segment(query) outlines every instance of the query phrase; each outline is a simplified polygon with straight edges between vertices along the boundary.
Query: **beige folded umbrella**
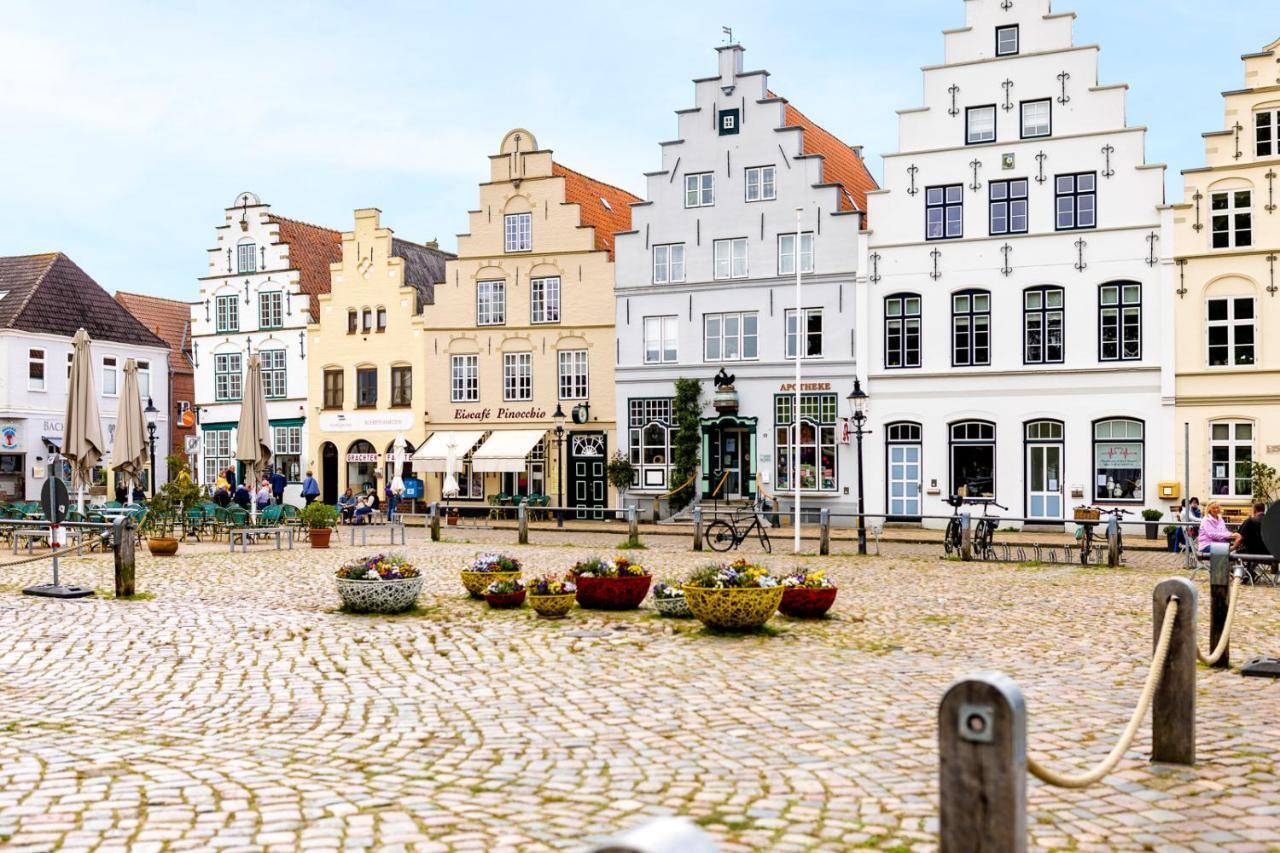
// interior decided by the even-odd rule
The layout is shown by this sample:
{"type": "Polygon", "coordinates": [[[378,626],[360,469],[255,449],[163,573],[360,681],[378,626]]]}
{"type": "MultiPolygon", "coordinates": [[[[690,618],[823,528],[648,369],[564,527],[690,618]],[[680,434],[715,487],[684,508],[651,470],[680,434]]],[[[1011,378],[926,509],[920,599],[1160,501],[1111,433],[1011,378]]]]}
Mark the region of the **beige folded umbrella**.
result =
{"type": "Polygon", "coordinates": [[[241,417],[238,425],[236,458],[247,465],[246,486],[251,485],[255,499],[251,503],[251,515],[256,525],[256,492],[260,479],[273,455],[270,439],[269,427],[260,360],[258,356],[250,355],[248,363],[241,409],[241,417]]]}
{"type": "Polygon", "coordinates": [[[73,338],[73,350],[61,452],[72,468],[74,486],[79,486],[78,509],[83,514],[84,490],[91,477],[91,472],[103,456],[105,444],[102,433],[96,389],[94,384],[90,337],[82,327],[73,338]]]}
{"type": "Polygon", "coordinates": [[[124,475],[126,483],[136,484],[141,488],[142,474],[148,463],[148,446],[144,413],[138,381],[136,360],[130,358],[125,361],[123,389],[120,398],[116,429],[110,460],[110,470],[124,475]]]}

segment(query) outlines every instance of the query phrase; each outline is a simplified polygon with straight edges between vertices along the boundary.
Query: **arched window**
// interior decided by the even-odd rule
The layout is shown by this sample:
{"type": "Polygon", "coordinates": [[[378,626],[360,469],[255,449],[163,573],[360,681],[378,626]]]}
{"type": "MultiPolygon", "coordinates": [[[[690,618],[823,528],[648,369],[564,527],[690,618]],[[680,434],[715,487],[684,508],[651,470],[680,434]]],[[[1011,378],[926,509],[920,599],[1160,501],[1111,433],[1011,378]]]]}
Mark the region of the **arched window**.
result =
{"type": "Polygon", "coordinates": [[[1094,469],[1093,476],[1095,501],[1140,503],[1143,499],[1144,445],[1144,424],[1141,420],[1116,418],[1094,422],[1094,469]]]}
{"type": "Polygon", "coordinates": [[[885,329],[885,368],[912,368],[921,366],[921,327],[922,299],[918,294],[900,293],[887,296],[884,301],[885,329]]]}
{"type": "Polygon", "coordinates": [[[966,290],[952,294],[952,306],[953,366],[977,366],[990,364],[990,323],[991,297],[989,292],[981,290],[966,290]]]}
{"type": "Polygon", "coordinates": [[[358,493],[370,486],[377,490],[375,474],[378,467],[378,453],[371,443],[362,439],[358,439],[349,445],[346,457],[347,467],[347,487],[358,493]]]}
{"type": "Polygon", "coordinates": [[[1057,287],[1037,287],[1024,290],[1024,364],[1058,364],[1064,361],[1064,290],[1057,287]]]}
{"type": "Polygon", "coordinates": [[[993,423],[985,421],[962,421],[950,425],[951,494],[969,498],[995,498],[996,429],[993,423]]]}
{"type": "Polygon", "coordinates": [[[378,306],[376,310],[376,327],[378,332],[385,332],[387,325],[387,309],[383,306],[378,306]]]}
{"type": "Polygon", "coordinates": [[[367,307],[362,309],[362,331],[366,333],[370,332],[373,327],[373,314],[371,309],[367,307]]]}
{"type": "Polygon", "coordinates": [[[358,311],[353,308],[348,310],[348,314],[347,318],[348,322],[348,334],[355,334],[358,330],[358,311]]]}

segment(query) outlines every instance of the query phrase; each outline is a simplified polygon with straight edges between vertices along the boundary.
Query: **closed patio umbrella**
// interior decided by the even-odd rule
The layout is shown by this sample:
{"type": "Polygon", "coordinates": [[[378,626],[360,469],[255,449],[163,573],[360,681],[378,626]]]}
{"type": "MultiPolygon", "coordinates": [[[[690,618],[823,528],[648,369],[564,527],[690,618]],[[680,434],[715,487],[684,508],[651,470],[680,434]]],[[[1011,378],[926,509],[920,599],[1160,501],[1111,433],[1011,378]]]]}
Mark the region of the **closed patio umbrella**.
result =
{"type": "Polygon", "coordinates": [[[73,486],[78,485],[78,512],[84,513],[84,490],[90,479],[92,470],[103,457],[105,449],[94,382],[90,337],[82,327],[73,338],[73,351],[64,424],[64,432],[61,452],[72,467],[73,486]]]}
{"type": "Polygon", "coordinates": [[[392,455],[393,476],[389,487],[392,493],[398,495],[403,493],[405,489],[402,473],[406,458],[407,439],[402,434],[398,434],[393,442],[392,455]]]}
{"type": "Polygon", "coordinates": [[[264,388],[262,381],[260,357],[252,354],[249,359],[236,441],[237,446],[236,455],[237,460],[246,464],[248,469],[247,482],[254,485],[255,498],[251,503],[251,518],[256,525],[256,492],[259,480],[273,455],[270,439],[264,388]]]}
{"type": "Polygon", "coordinates": [[[116,429],[110,460],[110,469],[123,475],[127,483],[133,483],[141,487],[141,475],[148,461],[145,419],[138,382],[136,361],[131,358],[126,360],[124,368],[124,382],[120,398],[116,429]]]}

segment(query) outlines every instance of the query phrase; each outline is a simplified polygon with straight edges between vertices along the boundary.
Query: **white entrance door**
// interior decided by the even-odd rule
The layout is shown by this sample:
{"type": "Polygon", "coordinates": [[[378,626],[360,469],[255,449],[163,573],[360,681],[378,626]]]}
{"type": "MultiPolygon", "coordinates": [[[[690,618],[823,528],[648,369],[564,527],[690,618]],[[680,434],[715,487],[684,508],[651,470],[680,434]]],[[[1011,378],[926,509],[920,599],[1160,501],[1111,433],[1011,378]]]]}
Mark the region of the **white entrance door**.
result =
{"type": "Polygon", "coordinates": [[[888,449],[889,475],[888,480],[888,498],[889,516],[897,518],[917,518],[921,516],[920,476],[921,444],[889,444],[888,449]]]}
{"type": "Polygon", "coordinates": [[[1027,444],[1027,513],[1029,518],[1058,520],[1062,518],[1062,444],[1027,444]]]}

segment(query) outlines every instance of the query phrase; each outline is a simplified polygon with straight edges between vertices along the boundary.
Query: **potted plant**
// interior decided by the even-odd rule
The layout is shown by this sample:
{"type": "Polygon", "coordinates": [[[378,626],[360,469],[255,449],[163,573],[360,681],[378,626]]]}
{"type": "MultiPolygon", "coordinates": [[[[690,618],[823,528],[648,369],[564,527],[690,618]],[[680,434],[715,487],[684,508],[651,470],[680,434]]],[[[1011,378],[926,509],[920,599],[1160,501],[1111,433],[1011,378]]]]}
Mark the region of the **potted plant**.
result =
{"type": "Polygon", "coordinates": [[[778,608],[785,589],[765,568],[740,559],[731,564],[709,564],[695,571],[682,586],[693,616],[709,627],[720,630],[743,631],[756,630],[763,626],[778,608]]]}
{"type": "Polygon", "coordinates": [[[619,496],[618,506],[625,506],[625,493],[634,484],[636,477],[636,469],[630,460],[629,456],[621,451],[613,454],[606,466],[606,477],[610,485],[614,487],[619,496]]]}
{"type": "Polygon", "coordinates": [[[318,501],[314,501],[302,509],[299,515],[302,523],[306,525],[310,542],[312,548],[325,549],[330,548],[330,536],[339,516],[336,507],[318,501]]]}
{"type": "Polygon", "coordinates": [[[456,526],[459,521],[459,510],[455,507],[447,508],[445,518],[447,526],[456,526]]]}
{"type": "Polygon", "coordinates": [[[778,609],[785,615],[795,618],[816,618],[825,614],[834,603],[838,591],[836,586],[826,578],[823,571],[800,571],[783,578],[784,595],[778,609]]]}
{"type": "MultiPolygon", "coordinates": [[[[417,569],[400,555],[378,554],[344,563],[336,572],[336,586],[345,610],[360,613],[398,613],[410,609],[416,602],[425,580],[417,569]]],[[[310,506],[323,505],[314,503],[310,506]]]]}
{"type": "Polygon", "coordinates": [[[147,539],[148,550],[154,556],[171,556],[177,553],[179,546],[179,539],[174,535],[177,522],[176,512],[177,508],[168,489],[166,484],[149,501],[143,526],[147,539]]]}
{"type": "Polygon", "coordinates": [[[673,585],[665,582],[661,582],[654,585],[651,596],[656,610],[661,616],[680,618],[690,618],[692,614],[682,588],[678,585],[673,585]]]}
{"type": "Polygon", "coordinates": [[[562,578],[548,574],[537,578],[527,586],[529,604],[541,618],[562,618],[567,614],[574,604],[577,587],[570,577],[562,578]]]}
{"type": "Polygon", "coordinates": [[[577,603],[586,609],[621,610],[633,609],[639,606],[647,594],[652,578],[643,567],[617,555],[610,561],[598,557],[577,563],[569,572],[577,587],[577,603]]]}
{"type": "Polygon", "coordinates": [[[1163,515],[1162,511],[1155,509],[1142,509],[1142,515],[1146,523],[1146,538],[1149,540],[1158,540],[1159,528],[1158,522],[1163,515]]]}
{"type": "Polygon", "coordinates": [[[480,554],[471,565],[460,573],[462,582],[471,597],[479,599],[485,597],[487,586],[496,581],[520,579],[522,565],[518,559],[499,553],[480,554]]]}
{"type": "Polygon", "coordinates": [[[486,587],[484,597],[491,608],[496,609],[510,609],[520,607],[526,598],[526,589],[519,577],[494,581],[486,587]]]}

